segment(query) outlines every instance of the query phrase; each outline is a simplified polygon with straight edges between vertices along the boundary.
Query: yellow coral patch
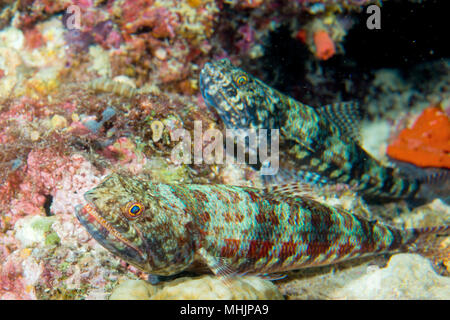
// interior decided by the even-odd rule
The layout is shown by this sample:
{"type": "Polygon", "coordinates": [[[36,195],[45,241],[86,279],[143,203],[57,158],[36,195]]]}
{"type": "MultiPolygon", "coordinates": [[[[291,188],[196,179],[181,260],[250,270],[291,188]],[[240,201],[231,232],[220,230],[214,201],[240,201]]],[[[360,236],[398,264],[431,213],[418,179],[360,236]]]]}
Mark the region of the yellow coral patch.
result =
{"type": "Polygon", "coordinates": [[[30,256],[31,254],[31,249],[27,248],[25,248],[21,250],[20,253],[20,257],[24,259],[30,256]]]}
{"type": "Polygon", "coordinates": [[[195,8],[199,7],[202,3],[202,0],[187,0],[187,2],[191,7],[195,8]]]}
{"type": "Polygon", "coordinates": [[[51,125],[53,129],[62,129],[66,127],[67,127],[67,120],[63,117],[59,115],[54,115],[51,120],[51,125]]]}

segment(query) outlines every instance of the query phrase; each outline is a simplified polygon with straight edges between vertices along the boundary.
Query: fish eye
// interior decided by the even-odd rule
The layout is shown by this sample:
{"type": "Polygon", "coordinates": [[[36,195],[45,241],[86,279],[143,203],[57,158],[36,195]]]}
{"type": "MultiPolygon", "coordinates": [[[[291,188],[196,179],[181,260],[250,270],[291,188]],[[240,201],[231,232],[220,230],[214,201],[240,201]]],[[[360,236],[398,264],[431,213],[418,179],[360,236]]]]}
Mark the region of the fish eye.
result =
{"type": "Polygon", "coordinates": [[[144,207],[141,203],[137,202],[132,202],[126,205],[125,216],[130,219],[134,219],[138,217],[143,213],[145,208],[144,207]]]}
{"type": "Polygon", "coordinates": [[[240,74],[242,75],[238,75],[235,79],[235,81],[236,85],[241,86],[245,85],[248,81],[248,77],[244,74],[240,74]]]}

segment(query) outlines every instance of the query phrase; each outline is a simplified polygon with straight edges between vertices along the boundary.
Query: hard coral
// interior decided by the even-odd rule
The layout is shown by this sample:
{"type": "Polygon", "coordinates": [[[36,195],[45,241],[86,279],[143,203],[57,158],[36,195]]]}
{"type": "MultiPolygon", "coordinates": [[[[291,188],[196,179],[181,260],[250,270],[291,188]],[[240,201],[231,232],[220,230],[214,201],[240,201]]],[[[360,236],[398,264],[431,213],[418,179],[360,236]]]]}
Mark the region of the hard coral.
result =
{"type": "Polygon", "coordinates": [[[131,280],[125,281],[116,287],[110,297],[111,300],[137,299],[142,300],[169,300],[173,299],[188,300],[255,300],[281,300],[283,297],[275,285],[269,281],[255,276],[248,276],[232,278],[227,286],[222,279],[209,275],[196,278],[180,278],[157,286],[153,286],[141,280],[131,280]]]}
{"type": "Polygon", "coordinates": [[[175,33],[174,29],[178,24],[178,17],[172,12],[166,8],[162,7],[155,7],[152,0],[145,0],[141,1],[126,1],[122,8],[123,20],[123,26],[127,32],[131,33],[142,32],[146,28],[148,28],[153,36],[157,38],[174,37],[175,33]]]}
{"type": "Polygon", "coordinates": [[[58,12],[62,12],[69,6],[73,3],[71,0],[52,1],[44,0],[28,0],[24,1],[19,1],[18,7],[18,11],[14,20],[13,23],[17,27],[30,27],[38,22],[46,19],[50,16],[58,12]]]}
{"type": "Polygon", "coordinates": [[[335,299],[375,299],[379,300],[398,299],[448,299],[448,293],[450,289],[450,279],[437,275],[431,266],[429,261],[417,254],[400,254],[392,256],[386,268],[379,269],[375,267],[360,278],[352,281],[348,281],[343,288],[336,289],[332,296],[335,299]]]}
{"type": "Polygon", "coordinates": [[[65,35],[65,39],[68,44],[77,52],[86,51],[89,46],[96,43],[100,45],[105,49],[114,48],[119,48],[122,39],[120,35],[114,28],[114,24],[109,20],[100,22],[91,28],[85,28],[88,30],[83,31],[76,29],[72,29],[67,31],[65,35]]]}
{"type": "Polygon", "coordinates": [[[10,213],[14,220],[24,215],[43,214],[43,206],[47,197],[53,197],[53,202],[52,211],[63,211],[59,203],[58,199],[65,199],[70,201],[64,203],[66,209],[72,209],[75,204],[80,204],[82,200],[82,191],[86,191],[94,186],[98,181],[93,172],[92,166],[81,156],[76,154],[70,156],[60,155],[53,150],[49,149],[34,150],[29,153],[27,161],[27,167],[23,181],[19,186],[20,194],[18,198],[11,200],[10,213]]]}
{"type": "Polygon", "coordinates": [[[29,250],[22,250],[21,252],[17,251],[7,257],[0,267],[0,300],[14,300],[18,299],[25,300],[32,300],[36,299],[35,291],[33,286],[36,281],[36,274],[39,278],[41,268],[29,255],[29,250]],[[35,275],[30,278],[26,275],[35,275]]]}
{"type": "Polygon", "coordinates": [[[450,168],[450,118],[440,108],[434,107],[429,107],[422,112],[411,128],[407,128],[400,132],[399,136],[387,147],[387,154],[391,157],[395,159],[411,163],[421,167],[435,167],[450,168]]]}

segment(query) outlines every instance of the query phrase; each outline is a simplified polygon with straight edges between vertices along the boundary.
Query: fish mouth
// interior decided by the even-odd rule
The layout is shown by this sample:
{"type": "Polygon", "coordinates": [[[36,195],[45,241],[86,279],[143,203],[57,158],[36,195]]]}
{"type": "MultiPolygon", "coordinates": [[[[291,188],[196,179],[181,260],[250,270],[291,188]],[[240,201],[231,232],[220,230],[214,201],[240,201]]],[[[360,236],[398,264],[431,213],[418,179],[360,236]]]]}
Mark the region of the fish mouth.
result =
{"type": "Polygon", "coordinates": [[[214,78],[213,69],[212,65],[210,63],[206,63],[200,73],[199,80],[200,91],[205,102],[209,108],[217,108],[217,104],[214,97],[211,93],[212,89],[211,86],[215,84],[214,78]]]}
{"type": "Polygon", "coordinates": [[[116,229],[101,216],[100,211],[93,203],[90,202],[84,206],[80,205],[75,207],[76,216],[80,223],[86,228],[90,235],[104,247],[111,252],[124,260],[140,269],[144,270],[148,269],[148,264],[146,254],[136,246],[134,245],[120,234],[116,229]]]}
{"type": "Polygon", "coordinates": [[[211,109],[218,113],[218,114],[228,127],[228,126],[232,127],[236,124],[233,118],[233,113],[237,113],[234,109],[232,104],[225,93],[223,88],[219,87],[217,78],[220,71],[217,71],[210,63],[206,63],[200,74],[199,82],[200,86],[200,90],[203,98],[207,106],[211,109]]]}

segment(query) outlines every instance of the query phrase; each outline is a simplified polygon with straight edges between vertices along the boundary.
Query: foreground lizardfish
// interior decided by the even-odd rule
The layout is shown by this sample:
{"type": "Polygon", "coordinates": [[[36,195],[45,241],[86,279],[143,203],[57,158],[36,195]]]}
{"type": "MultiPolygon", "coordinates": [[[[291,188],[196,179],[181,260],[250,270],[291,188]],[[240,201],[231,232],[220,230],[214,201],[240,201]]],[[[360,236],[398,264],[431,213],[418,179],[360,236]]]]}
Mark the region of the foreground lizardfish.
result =
{"type": "MultiPolygon", "coordinates": [[[[227,58],[205,64],[200,74],[200,89],[207,106],[217,111],[228,129],[280,129],[280,147],[283,151],[280,163],[283,167],[275,181],[301,181],[311,183],[342,183],[350,185],[368,201],[373,203],[393,201],[404,199],[423,203],[436,195],[423,181],[415,178],[407,178],[394,169],[383,165],[371,156],[360,146],[358,128],[360,113],[356,104],[342,103],[313,108],[289,97],[270,87],[241,69],[233,66],[227,58]]],[[[445,184],[446,190],[439,190],[441,196],[450,196],[449,184],[445,184]]],[[[422,179],[429,183],[431,179],[422,179]]]]}
{"type": "Polygon", "coordinates": [[[214,274],[227,277],[232,274],[264,274],[330,264],[362,256],[399,251],[404,251],[422,235],[433,233],[450,234],[450,225],[428,229],[410,229],[402,230],[374,221],[370,221],[342,209],[328,206],[308,197],[299,185],[262,189],[222,185],[183,184],[179,185],[157,184],[128,177],[114,173],[84,195],[89,204],[77,208],[77,217],[90,234],[107,249],[124,260],[147,273],[164,276],[176,274],[185,270],[194,270],[196,266],[208,267],[214,274]]]}

